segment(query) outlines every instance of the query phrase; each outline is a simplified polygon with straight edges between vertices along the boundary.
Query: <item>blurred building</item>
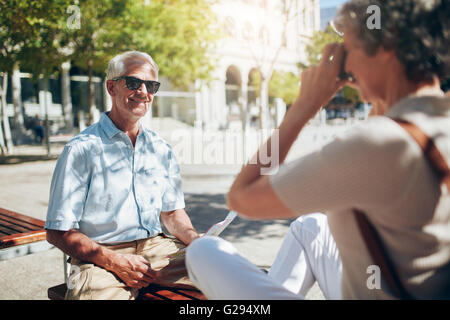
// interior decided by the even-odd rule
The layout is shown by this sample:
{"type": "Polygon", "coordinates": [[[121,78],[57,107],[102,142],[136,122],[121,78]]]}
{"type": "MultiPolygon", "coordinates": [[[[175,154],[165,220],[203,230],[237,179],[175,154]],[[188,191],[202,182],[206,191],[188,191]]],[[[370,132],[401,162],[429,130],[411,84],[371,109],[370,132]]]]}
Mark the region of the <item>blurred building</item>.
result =
{"type": "MultiPolygon", "coordinates": [[[[192,87],[190,91],[178,91],[161,75],[161,87],[153,103],[152,118],[172,118],[189,125],[205,129],[222,129],[241,125],[242,110],[246,110],[248,122],[256,121],[259,116],[259,94],[254,79],[260,68],[267,69],[273,65],[274,70],[299,74],[298,63],[306,63],[305,46],[314,32],[320,29],[320,15],[319,0],[221,0],[212,8],[218,17],[217,23],[225,36],[218,44],[217,48],[213,54],[217,61],[217,66],[212,75],[214,80],[208,84],[198,81],[192,87]],[[284,10],[283,3],[288,5],[289,10],[284,10]]],[[[274,107],[268,118],[274,121],[284,114],[274,107]]],[[[275,99],[275,105],[283,109],[283,103],[275,99]]]]}
{"type": "Polygon", "coordinates": [[[218,65],[213,75],[216,80],[207,86],[199,82],[195,85],[201,90],[195,94],[195,103],[191,104],[177,103],[175,107],[165,108],[163,115],[169,115],[185,122],[204,128],[228,128],[231,122],[240,122],[240,110],[247,110],[249,120],[259,117],[258,100],[258,94],[254,81],[255,75],[260,68],[268,70],[272,65],[274,70],[293,73],[297,75],[299,71],[297,66],[299,62],[306,62],[305,45],[314,32],[320,29],[320,19],[319,0],[295,0],[291,1],[271,0],[223,0],[213,7],[218,16],[218,23],[227,36],[220,42],[215,54],[218,58],[218,65]],[[289,10],[284,10],[283,5],[285,1],[289,6],[289,10]],[[286,33],[282,32],[286,24],[286,33]]]}
{"type": "MultiPolygon", "coordinates": [[[[197,81],[190,91],[177,91],[164,77],[160,79],[162,83],[160,91],[155,98],[152,113],[148,117],[171,118],[192,126],[215,129],[226,128],[232,124],[240,121],[240,110],[247,110],[249,122],[259,116],[259,97],[254,80],[259,69],[269,69],[273,65],[274,70],[294,73],[298,75],[298,63],[306,62],[305,45],[314,32],[320,29],[320,19],[319,0],[290,0],[286,2],[290,5],[287,17],[284,12],[282,0],[221,0],[213,8],[217,14],[219,26],[227,36],[221,40],[214,54],[218,63],[213,75],[214,81],[208,84],[197,81]],[[286,31],[283,35],[283,28],[286,24],[286,31]]],[[[64,124],[64,117],[79,128],[79,115],[88,113],[88,78],[79,69],[71,67],[68,63],[61,75],[50,79],[49,87],[50,95],[44,95],[41,82],[36,83],[31,80],[32,75],[16,71],[15,76],[20,80],[15,82],[22,97],[22,105],[25,122],[36,115],[44,117],[45,113],[44,99],[47,99],[47,107],[50,120],[55,123],[53,131],[64,124]]],[[[104,85],[104,78],[94,77],[93,81],[96,106],[99,112],[107,110],[112,106],[104,85]]],[[[14,84],[12,79],[8,79],[7,113],[10,118],[14,115],[13,99],[11,89],[14,84]]],[[[283,103],[278,100],[277,105],[283,107],[283,103]]]]}

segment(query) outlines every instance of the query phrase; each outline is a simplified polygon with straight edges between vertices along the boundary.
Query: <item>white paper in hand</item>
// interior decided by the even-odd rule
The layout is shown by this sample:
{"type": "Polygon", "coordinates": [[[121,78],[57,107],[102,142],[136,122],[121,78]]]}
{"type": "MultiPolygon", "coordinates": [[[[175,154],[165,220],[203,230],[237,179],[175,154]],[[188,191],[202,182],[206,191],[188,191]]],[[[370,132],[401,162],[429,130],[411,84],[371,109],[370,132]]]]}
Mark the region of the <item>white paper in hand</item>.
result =
{"type": "MultiPolygon", "coordinates": [[[[231,211],[229,213],[223,221],[217,223],[210,227],[206,233],[203,235],[215,236],[219,236],[225,229],[235,218],[237,216],[237,212],[231,211]]],[[[181,249],[177,252],[171,255],[169,255],[169,258],[174,258],[184,253],[186,249],[187,248],[182,248],[184,249],[181,249]]]]}
{"type": "Polygon", "coordinates": [[[205,235],[214,236],[219,236],[225,229],[235,218],[237,215],[237,213],[233,211],[230,211],[224,220],[220,222],[213,225],[205,234],[205,235]]]}

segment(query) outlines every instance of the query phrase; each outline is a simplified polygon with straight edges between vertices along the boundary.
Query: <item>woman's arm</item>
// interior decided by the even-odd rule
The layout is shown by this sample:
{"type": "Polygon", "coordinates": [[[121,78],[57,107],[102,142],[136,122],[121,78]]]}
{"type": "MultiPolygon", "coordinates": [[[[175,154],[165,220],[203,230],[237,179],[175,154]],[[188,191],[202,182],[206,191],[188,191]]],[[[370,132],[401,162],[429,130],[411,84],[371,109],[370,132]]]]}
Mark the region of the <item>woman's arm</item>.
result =
{"type": "MultiPolygon", "coordinates": [[[[343,47],[338,44],[330,44],[324,50],[323,57],[319,65],[313,66],[302,73],[300,94],[288,111],[278,130],[277,134],[273,135],[258,151],[256,156],[263,150],[267,150],[268,157],[273,157],[270,153],[274,144],[278,145],[279,154],[278,165],[283,163],[292,145],[303,128],[321,107],[325,105],[336,92],[344,85],[345,81],[337,79],[340,69],[340,62],[343,56],[343,47]]],[[[295,214],[281,202],[270,185],[269,176],[260,174],[265,167],[258,158],[256,164],[247,164],[241,171],[231,187],[227,197],[227,203],[230,209],[235,211],[248,218],[292,218],[295,214]]]]}
{"type": "MultiPolygon", "coordinates": [[[[279,200],[272,188],[269,179],[270,176],[261,174],[265,166],[261,164],[259,157],[258,158],[256,164],[247,164],[241,171],[235,180],[230,189],[227,196],[227,204],[230,209],[235,211],[248,218],[286,218],[293,217],[294,213],[279,200]]],[[[279,155],[278,164],[283,163],[292,145],[303,127],[310,119],[306,113],[302,112],[292,112],[293,104],[284,119],[278,130],[278,135],[274,135],[268,139],[268,141],[259,148],[267,151],[268,158],[272,159],[273,155],[271,153],[273,143],[278,144],[279,155]]],[[[257,155],[259,154],[259,149],[257,155]]]]}

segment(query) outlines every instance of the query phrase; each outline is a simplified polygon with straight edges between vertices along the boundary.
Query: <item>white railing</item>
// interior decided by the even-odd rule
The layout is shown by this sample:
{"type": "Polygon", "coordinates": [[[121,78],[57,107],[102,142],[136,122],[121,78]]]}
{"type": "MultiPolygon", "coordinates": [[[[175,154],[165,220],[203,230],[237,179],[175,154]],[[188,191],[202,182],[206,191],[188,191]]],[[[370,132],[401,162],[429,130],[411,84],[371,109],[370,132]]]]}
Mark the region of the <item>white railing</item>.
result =
{"type": "MultiPolygon", "coordinates": [[[[166,128],[162,131],[155,131],[170,143],[180,164],[213,165],[238,165],[248,161],[255,153],[258,149],[274,132],[274,130],[266,130],[248,129],[244,136],[239,128],[228,130],[203,130],[196,128],[188,128],[176,127],[172,128],[166,128]]],[[[309,125],[305,127],[292,147],[287,160],[291,160],[322,146],[330,141],[339,134],[343,133],[359,121],[347,121],[342,124],[336,125],[309,125]]],[[[272,151],[277,152],[274,148],[272,151]]]]}
{"type": "MultiPolygon", "coordinates": [[[[37,114],[38,115],[43,119],[45,116],[45,111],[44,107],[37,103],[31,103],[25,102],[23,103],[25,111],[25,112],[27,116],[33,117],[37,114]]],[[[56,104],[52,103],[48,108],[48,114],[49,118],[58,118],[62,117],[62,108],[61,104],[56,104]]],[[[6,112],[7,112],[8,117],[13,117],[14,115],[14,108],[13,104],[7,104],[6,112]]]]}

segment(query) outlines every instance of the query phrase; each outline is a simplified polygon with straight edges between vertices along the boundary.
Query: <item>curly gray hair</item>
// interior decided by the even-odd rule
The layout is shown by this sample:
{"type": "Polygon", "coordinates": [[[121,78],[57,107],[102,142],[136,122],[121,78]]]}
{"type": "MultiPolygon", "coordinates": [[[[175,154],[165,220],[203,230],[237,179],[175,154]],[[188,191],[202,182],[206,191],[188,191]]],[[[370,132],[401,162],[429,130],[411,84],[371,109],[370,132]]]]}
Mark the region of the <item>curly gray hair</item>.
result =
{"type": "Polygon", "coordinates": [[[450,76],[450,56],[449,52],[450,42],[450,0],[397,0],[393,1],[383,0],[351,0],[343,4],[333,22],[336,28],[341,32],[350,31],[355,34],[360,41],[366,53],[373,56],[381,45],[388,50],[392,49],[396,51],[396,56],[404,66],[408,78],[413,81],[430,81],[435,75],[441,79],[450,76]],[[373,4],[380,8],[381,28],[368,29],[366,22],[369,16],[366,9],[373,4]]]}

